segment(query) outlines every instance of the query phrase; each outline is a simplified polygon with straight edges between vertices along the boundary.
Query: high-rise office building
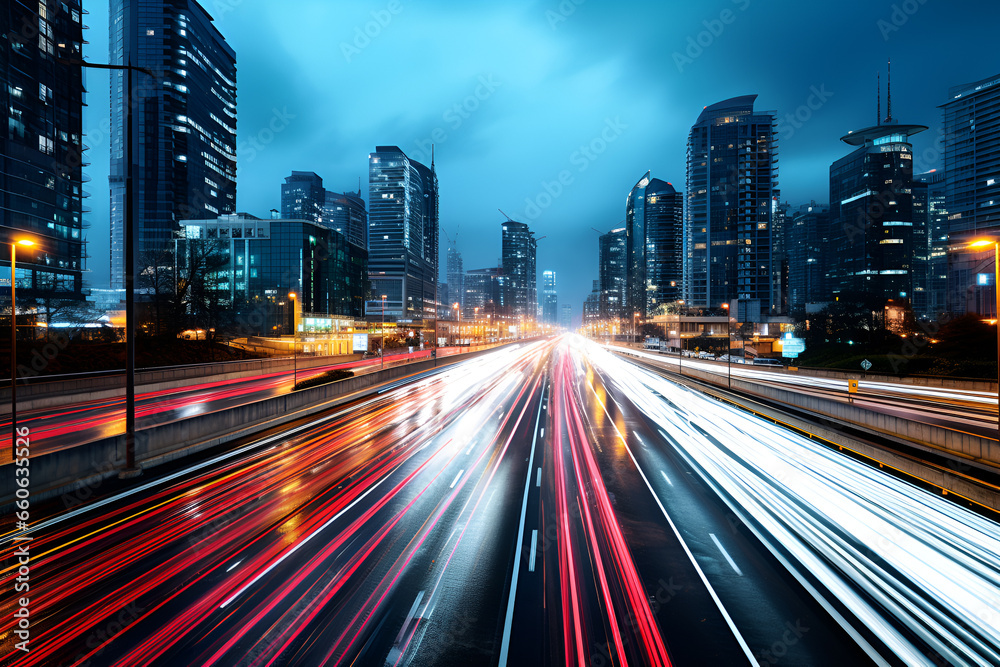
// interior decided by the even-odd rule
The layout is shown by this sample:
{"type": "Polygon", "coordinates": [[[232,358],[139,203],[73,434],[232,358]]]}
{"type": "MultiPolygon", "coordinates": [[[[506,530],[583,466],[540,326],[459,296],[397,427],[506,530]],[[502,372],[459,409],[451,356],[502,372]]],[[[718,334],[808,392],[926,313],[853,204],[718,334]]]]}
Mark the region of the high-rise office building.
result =
{"type": "Polygon", "coordinates": [[[558,326],[565,330],[572,330],[572,308],[571,304],[561,304],[559,311],[560,312],[558,326]]]}
{"type": "MultiPolygon", "coordinates": [[[[215,252],[226,259],[226,264],[212,274],[197,282],[198,289],[214,291],[214,301],[222,307],[239,312],[252,310],[264,316],[258,319],[258,334],[289,333],[284,327],[287,318],[279,306],[291,291],[296,293],[300,312],[352,320],[362,316],[367,295],[367,259],[365,250],[349,242],[346,237],[318,222],[299,219],[260,219],[244,213],[208,219],[182,221],[181,237],[175,240],[177,264],[182,274],[191,268],[192,258],[204,257],[205,252],[215,252]]],[[[248,323],[255,318],[245,318],[248,323]]]]}
{"type": "Polygon", "coordinates": [[[1000,234],[1000,74],[972,83],[953,87],[949,91],[949,99],[943,105],[945,141],[946,205],[950,222],[949,234],[948,309],[955,313],[974,313],[989,317],[996,316],[994,257],[992,248],[970,251],[967,246],[970,240],[980,236],[995,236],[1000,234]]]}
{"type": "Polygon", "coordinates": [[[772,249],[772,260],[771,264],[772,272],[771,282],[772,286],[772,302],[771,313],[775,315],[784,315],[788,313],[790,304],[790,283],[788,245],[788,233],[791,222],[790,206],[787,202],[780,203],[777,191],[772,201],[772,221],[771,225],[772,249]]]}
{"type": "Polygon", "coordinates": [[[948,311],[947,300],[949,219],[946,197],[947,178],[944,170],[935,170],[915,176],[917,181],[925,183],[927,187],[927,257],[926,288],[927,294],[926,315],[935,318],[948,311]]]}
{"type": "Polygon", "coordinates": [[[323,220],[326,195],[322,178],[313,172],[293,171],[291,175],[285,178],[284,182],[281,186],[281,218],[304,220],[312,222],[319,222],[323,220]]]}
{"type": "MultiPolygon", "coordinates": [[[[208,14],[196,0],[110,0],[110,63],[138,65],[153,72],[155,77],[133,73],[134,230],[137,270],[152,262],[166,261],[163,254],[172,251],[180,220],[210,218],[236,211],[236,56],[208,14]]],[[[111,239],[112,287],[124,286],[124,239],[126,159],[124,129],[117,129],[111,136],[111,239]]],[[[126,73],[117,71],[110,73],[112,127],[121,128],[127,95],[126,73]]]]}
{"type": "MultiPolygon", "coordinates": [[[[42,297],[81,301],[85,298],[82,280],[84,267],[83,192],[84,139],[82,135],[83,81],[82,68],[57,62],[56,58],[82,59],[83,32],[81,3],[77,0],[61,2],[9,3],[0,12],[0,102],[8,118],[0,128],[0,242],[7,243],[22,236],[35,239],[36,247],[19,249],[16,278],[19,298],[42,297]]],[[[0,266],[6,266],[4,275],[9,276],[10,253],[0,253],[0,266]]]]}
{"type": "Polygon", "coordinates": [[[650,172],[647,171],[631,190],[626,199],[625,238],[625,300],[622,308],[631,318],[633,313],[640,313],[640,317],[645,317],[647,301],[647,282],[646,278],[647,266],[646,211],[646,189],[650,182],[650,172]]]}
{"type": "Polygon", "coordinates": [[[349,242],[360,248],[367,248],[366,237],[368,222],[368,214],[360,190],[356,193],[338,193],[326,190],[322,210],[322,218],[324,225],[344,235],[349,242]]]}
{"type": "Polygon", "coordinates": [[[547,270],[542,273],[542,322],[553,326],[558,324],[558,301],[556,271],[547,270]]]}
{"type": "Polygon", "coordinates": [[[827,247],[827,238],[829,231],[829,205],[812,203],[801,206],[795,212],[789,211],[789,217],[786,221],[786,253],[788,257],[789,283],[789,309],[794,312],[804,312],[807,308],[807,304],[819,304],[831,300],[826,281],[826,273],[828,268],[827,247]]]}
{"type": "Polygon", "coordinates": [[[437,310],[438,252],[438,184],[433,161],[430,168],[410,159],[397,146],[378,146],[369,157],[369,267],[373,300],[369,305],[369,315],[381,315],[381,294],[386,296],[386,316],[403,321],[426,321],[434,318],[437,310]]]}
{"type": "Polygon", "coordinates": [[[777,158],[776,117],[774,112],[753,110],[756,94],[723,100],[705,108],[690,131],[687,148],[687,176],[686,195],[688,203],[685,221],[684,274],[685,301],[692,307],[717,308],[736,299],[747,301],[746,313],[769,313],[776,303],[772,261],[772,207],[777,187],[777,158]]]}
{"type": "Polygon", "coordinates": [[[494,321],[506,318],[510,315],[510,309],[505,305],[506,281],[503,270],[500,266],[481,269],[469,270],[464,277],[465,294],[464,298],[463,319],[472,321],[476,316],[478,311],[479,317],[488,316],[494,321]]]}
{"type": "Polygon", "coordinates": [[[465,293],[463,259],[459,250],[453,245],[448,248],[446,263],[446,271],[449,293],[445,304],[450,308],[454,303],[458,303],[460,309],[464,308],[465,300],[465,293]]]}
{"type": "Polygon", "coordinates": [[[914,218],[913,199],[912,147],[909,136],[927,130],[926,126],[899,124],[892,116],[890,87],[887,99],[887,116],[875,125],[854,131],[841,138],[844,143],[856,147],[851,153],[833,163],[830,169],[830,262],[828,274],[832,297],[849,292],[873,295],[884,301],[913,301],[914,225],[922,222],[914,218]]]}
{"type": "Polygon", "coordinates": [[[510,220],[502,222],[502,263],[503,273],[506,280],[506,292],[505,303],[511,310],[511,316],[515,319],[535,320],[537,316],[537,304],[536,239],[527,224],[510,220]]]}
{"type": "Polygon", "coordinates": [[[614,229],[599,238],[599,259],[600,315],[603,320],[625,319],[627,310],[627,270],[626,229],[624,227],[614,229]]]}
{"type": "Polygon", "coordinates": [[[601,297],[600,280],[593,280],[592,291],[586,298],[582,310],[582,322],[585,327],[589,325],[594,324],[600,320],[602,316],[601,311],[601,297]]]}
{"type": "Polygon", "coordinates": [[[651,318],[660,306],[683,299],[683,196],[669,183],[653,177],[645,188],[646,282],[645,288],[646,304],[646,315],[651,318]]]}

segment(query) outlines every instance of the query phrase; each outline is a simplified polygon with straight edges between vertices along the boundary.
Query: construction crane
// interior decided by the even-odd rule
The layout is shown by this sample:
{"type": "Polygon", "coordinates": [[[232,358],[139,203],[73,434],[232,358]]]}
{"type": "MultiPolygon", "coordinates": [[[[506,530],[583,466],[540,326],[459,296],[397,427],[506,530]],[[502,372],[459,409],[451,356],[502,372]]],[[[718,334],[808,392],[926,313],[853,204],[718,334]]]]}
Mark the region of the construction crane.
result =
{"type": "Polygon", "coordinates": [[[456,229],[456,234],[454,240],[443,227],[441,229],[444,233],[451,247],[457,249],[457,239],[459,238],[460,224],[456,229]]]}
{"type": "Polygon", "coordinates": [[[498,209],[499,212],[506,218],[508,222],[517,222],[511,218],[505,213],[502,210],[498,209]]]}

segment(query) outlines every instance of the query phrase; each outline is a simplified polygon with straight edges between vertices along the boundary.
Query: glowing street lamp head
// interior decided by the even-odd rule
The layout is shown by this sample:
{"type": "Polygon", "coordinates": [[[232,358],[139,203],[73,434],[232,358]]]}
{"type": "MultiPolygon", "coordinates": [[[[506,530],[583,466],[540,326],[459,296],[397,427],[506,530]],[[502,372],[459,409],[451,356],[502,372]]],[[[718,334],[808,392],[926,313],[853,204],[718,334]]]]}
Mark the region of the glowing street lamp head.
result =
{"type": "Polygon", "coordinates": [[[986,239],[978,239],[971,242],[968,247],[974,249],[990,247],[995,245],[997,241],[986,239]]]}
{"type": "Polygon", "coordinates": [[[295,292],[291,292],[288,294],[288,298],[292,300],[294,300],[298,297],[297,296],[295,292]]]}
{"type": "Polygon", "coordinates": [[[21,246],[26,247],[31,247],[35,245],[35,241],[25,238],[17,239],[16,243],[21,246]]]}

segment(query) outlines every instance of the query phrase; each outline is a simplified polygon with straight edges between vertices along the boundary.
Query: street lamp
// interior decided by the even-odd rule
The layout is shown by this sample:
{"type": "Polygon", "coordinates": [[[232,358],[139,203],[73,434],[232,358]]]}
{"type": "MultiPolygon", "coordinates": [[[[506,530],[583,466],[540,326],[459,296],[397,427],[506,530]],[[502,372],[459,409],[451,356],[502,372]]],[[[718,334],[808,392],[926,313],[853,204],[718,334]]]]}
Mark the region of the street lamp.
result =
{"type": "Polygon", "coordinates": [[[291,302],[292,335],[293,339],[293,392],[297,383],[297,332],[295,324],[295,314],[296,300],[297,296],[295,292],[289,292],[288,297],[291,302]]]}
{"type": "Polygon", "coordinates": [[[994,252],[995,274],[994,286],[996,297],[997,334],[998,392],[998,440],[1000,440],[1000,239],[993,238],[989,239],[980,239],[970,242],[968,247],[972,249],[980,250],[992,247],[994,252]]]}
{"type": "Polygon", "coordinates": [[[474,307],[474,318],[473,335],[474,337],[478,336],[478,315],[479,307],[474,307]]]}
{"type": "Polygon", "coordinates": [[[158,77],[149,69],[129,64],[123,65],[105,64],[59,58],[58,62],[71,66],[122,71],[126,72],[127,86],[126,97],[127,103],[123,105],[123,110],[126,140],[125,217],[123,240],[124,245],[126,321],[125,331],[126,341],[126,429],[125,437],[126,453],[125,467],[119,472],[119,479],[127,479],[141,475],[141,468],[135,464],[135,338],[134,283],[135,272],[133,214],[133,132],[132,109],[134,102],[132,76],[133,71],[143,73],[155,79],[158,77]]]}
{"type": "Polygon", "coordinates": [[[455,319],[458,324],[459,330],[459,340],[461,336],[461,325],[459,309],[460,309],[460,305],[458,302],[454,302],[452,307],[455,312],[455,319]]]}
{"type": "Polygon", "coordinates": [[[15,278],[16,250],[18,245],[25,247],[31,247],[36,244],[33,240],[22,238],[10,242],[11,254],[11,380],[11,423],[12,433],[11,452],[12,460],[16,459],[17,438],[16,415],[16,376],[17,372],[16,341],[16,282],[15,278]]]}
{"type": "Polygon", "coordinates": [[[380,354],[381,362],[380,367],[384,370],[385,348],[385,338],[384,334],[385,320],[385,306],[387,295],[381,295],[382,313],[381,336],[381,343],[380,354]]]}
{"type": "Polygon", "coordinates": [[[633,331],[632,335],[634,339],[638,342],[638,332],[637,328],[638,320],[640,316],[640,312],[635,312],[633,319],[633,331]]]}

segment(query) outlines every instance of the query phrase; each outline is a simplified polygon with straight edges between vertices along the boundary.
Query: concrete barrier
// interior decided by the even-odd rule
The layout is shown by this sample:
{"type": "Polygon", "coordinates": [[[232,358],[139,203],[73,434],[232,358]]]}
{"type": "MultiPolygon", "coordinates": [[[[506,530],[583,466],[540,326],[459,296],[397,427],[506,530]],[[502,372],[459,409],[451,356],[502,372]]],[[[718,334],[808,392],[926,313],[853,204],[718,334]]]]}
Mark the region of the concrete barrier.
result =
{"type": "MultiPolygon", "coordinates": [[[[331,409],[374,392],[387,383],[477,357],[513,343],[505,343],[470,352],[450,355],[444,358],[390,366],[385,369],[343,380],[189,418],[144,428],[136,433],[136,461],[144,468],[150,468],[331,409]]],[[[124,434],[80,444],[75,447],[31,458],[31,499],[38,500],[62,495],[66,505],[84,502],[109,478],[116,476],[124,461],[124,434]]],[[[12,483],[0,491],[0,508],[13,500],[14,487],[12,483]]],[[[11,463],[0,468],[0,479],[13,479],[11,463]]]]}

